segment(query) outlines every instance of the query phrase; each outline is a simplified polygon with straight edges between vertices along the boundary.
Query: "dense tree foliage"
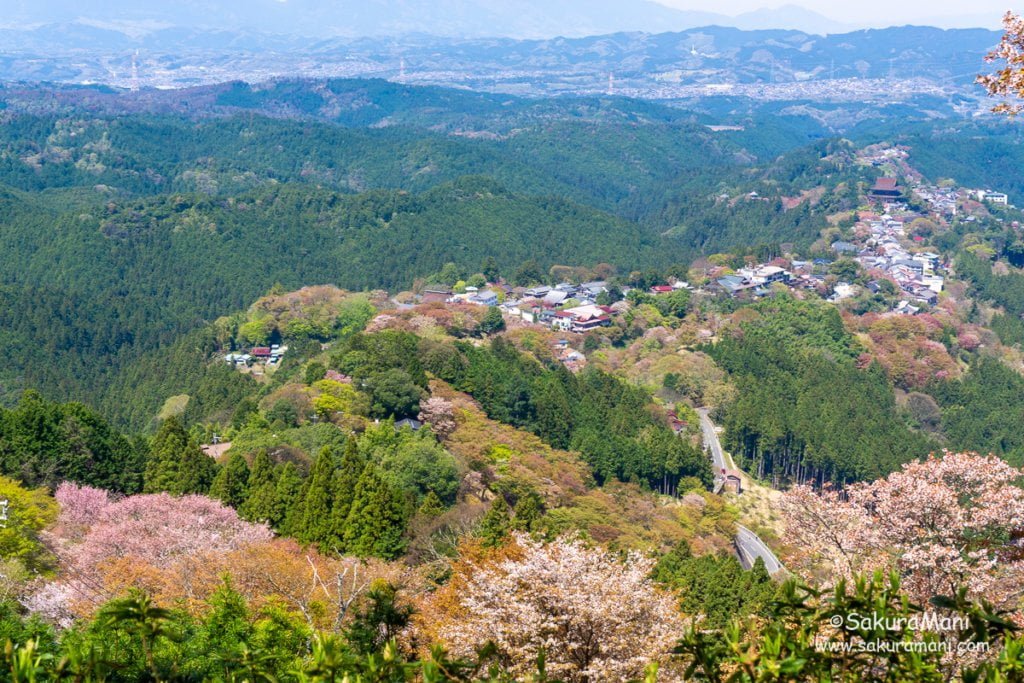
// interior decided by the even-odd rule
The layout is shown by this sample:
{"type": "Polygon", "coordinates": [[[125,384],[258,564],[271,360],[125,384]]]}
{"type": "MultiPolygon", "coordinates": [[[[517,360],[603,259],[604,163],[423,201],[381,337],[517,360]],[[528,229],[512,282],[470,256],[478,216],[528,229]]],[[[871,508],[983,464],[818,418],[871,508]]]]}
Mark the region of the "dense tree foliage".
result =
{"type": "Polygon", "coordinates": [[[769,608],[778,588],[759,558],[751,571],[744,570],[735,557],[711,554],[694,556],[687,542],[683,542],[659,560],[652,573],[655,580],[676,590],[681,595],[680,608],[684,613],[698,618],[702,628],[724,628],[739,614],[768,616],[769,608]]]}
{"type": "Polygon", "coordinates": [[[648,393],[603,372],[589,370],[575,376],[560,365],[549,368],[522,354],[501,336],[484,348],[460,343],[458,351],[463,360],[456,362],[432,352],[425,362],[428,369],[472,395],[494,419],[528,429],[558,448],[572,448],[580,451],[600,483],[610,479],[640,482],[665,493],[674,494],[682,477],[696,477],[709,485],[711,476],[709,464],[703,453],[675,434],[651,413],[648,393]]]}
{"type": "MultiPolygon", "coordinates": [[[[320,90],[303,83],[277,84],[266,93],[241,86],[225,88],[216,116],[189,120],[161,115],[98,116],[93,110],[78,116],[18,114],[5,121],[0,140],[0,235],[9,247],[0,257],[0,324],[8,335],[8,361],[0,372],[0,401],[11,402],[24,388],[38,388],[51,398],[83,400],[124,426],[149,427],[160,406],[157,397],[189,395],[187,422],[221,411],[245,391],[245,379],[189,362],[188,353],[213,353],[217,335],[189,336],[199,325],[238,310],[277,282],[290,289],[330,281],[349,288],[405,288],[451,263],[470,274],[480,268],[524,284],[547,279],[551,266],[613,264],[623,272],[684,262],[699,254],[786,240],[808,246],[836,203],[785,209],[777,197],[819,170],[831,189],[846,180],[845,149],[838,143],[822,144],[777,162],[772,153],[761,170],[729,139],[692,122],[693,115],[647,103],[610,101],[548,102],[552,116],[536,119],[538,105],[495,103],[491,97],[369,82],[335,82],[320,90]],[[344,98],[362,92],[384,107],[417,112],[414,127],[363,128],[359,116],[341,126],[289,118],[330,92],[344,98]],[[447,136],[425,128],[424,111],[433,119],[443,114],[431,102],[468,108],[457,119],[525,117],[533,122],[502,139],[447,136]],[[278,102],[275,117],[219,115],[244,109],[262,112],[265,101],[278,102]],[[756,187],[769,201],[720,201],[715,192],[737,197],[756,187]]],[[[323,336],[319,326],[299,324],[281,331],[294,338],[323,336]]],[[[260,321],[252,319],[236,340],[260,341],[260,321]]]]}
{"type": "Polygon", "coordinates": [[[1024,377],[997,359],[980,357],[975,360],[967,374],[959,380],[934,384],[930,389],[942,410],[942,427],[952,446],[958,449],[995,453],[1016,465],[1024,464],[1024,438],[1020,426],[1024,420],[1024,377]]]}
{"type": "Polygon", "coordinates": [[[792,480],[845,482],[873,478],[891,472],[904,462],[926,454],[931,446],[925,438],[906,429],[897,417],[892,385],[877,363],[862,369],[856,363],[858,349],[853,338],[845,331],[837,309],[826,304],[802,303],[784,296],[752,307],[760,315],[740,324],[738,331],[710,348],[711,355],[732,375],[738,389],[736,401],[724,409],[727,444],[761,476],[792,480]]]}
{"type": "Polygon", "coordinates": [[[957,259],[957,272],[965,279],[972,283],[981,299],[990,300],[1003,307],[1009,315],[1019,317],[1024,315],[1024,274],[1017,272],[1001,275],[995,274],[990,261],[969,252],[964,252],[957,259]]]}
{"type": "Polygon", "coordinates": [[[81,404],[58,404],[45,401],[35,392],[29,391],[24,394],[18,404],[11,410],[0,409],[0,472],[17,479],[32,487],[44,486],[53,489],[62,481],[68,480],[126,493],[141,492],[146,451],[144,446],[127,438],[112,427],[101,417],[81,404]]]}

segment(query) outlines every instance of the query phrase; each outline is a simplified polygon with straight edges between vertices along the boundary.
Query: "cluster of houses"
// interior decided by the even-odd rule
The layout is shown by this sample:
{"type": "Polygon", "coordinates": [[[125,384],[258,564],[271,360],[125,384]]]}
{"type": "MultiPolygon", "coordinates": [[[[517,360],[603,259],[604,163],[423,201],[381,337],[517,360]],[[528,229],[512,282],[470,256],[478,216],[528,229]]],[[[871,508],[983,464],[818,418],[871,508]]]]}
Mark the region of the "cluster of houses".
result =
{"type": "Polygon", "coordinates": [[[520,292],[513,290],[513,298],[506,301],[503,307],[507,314],[521,318],[524,322],[552,328],[561,331],[581,334],[602,327],[609,326],[616,309],[611,306],[597,304],[598,297],[609,289],[605,281],[594,281],[576,285],[565,282],[552,287],[540,286],[528,288],[520,292]]]}
{"type": "Polygon", "coordinates": [[[934,305],[943,289],[945,279],[939,273],[941,266],[939,254],[928,251],[911,253],[903,246],[905,235],[905,224],[903,220],[885,214],[881,216],[871,215],[862,215],[859,227],[866,227],[869,235],[854,258],[868,271],[881,271],[898,285],[908,303],[934,305]]]}
{"type": "Polygon", "coordinates": [[[1008,197],[1005,193],[997,192],[988,189],[984,190],[975,190],[971,193],[981,202],[988,202],[1005,206],[1009,206],[1008,197]]]}
{"type": "Polygon", "coordinates": [[[225,362],[236,367],[249,367],[255,364],[259,364],[273,366],[279,364],[287,350],[287,346],[283,346],[276,344],[269,346],[260,346],[254,347],[248,352],[234,352],[226,354],[224,357],[225,362]]]}
{"type": "Polygon", "coordinates": [[[920,185],[914,188],[915,193],[932,212],[947,218],[951,218],[957,216],[957,203],[960,196],[959,190],[953,187],[941,187],[929,185],[920,185]]]}
{"type": "Polygon", "coordinates": [[[444,286],[427,286],[420,297],[422,302],[462,303],[485,306],[499,306],[504,314],[520,318],[527,323],[536,324],[567,332],[582,333],[610,324],[615,311],[614,307],[598,305],[596,301],[601,294],[608,291],[607,283],[602,280],[578,284],[565,282],[552,287],[542,285],[528,288],[511,286],[504,284],[490,284],[485,290],[467,286],[464,292],[456,293],[444,286]]]}
{"type": "Polygon", "coordinates": [[[765,296],[770,293],[769,286],[777,281],[788,285],[794,278],[793,273],[779,266],[766,264],[739,269],[735,274],[726,275],[717,279],[712,288],[724,292],[730,296],[736,297],[749,292],[756,296],[765,296]]]}
{"type": "Polygon", "coordinates": [[[940,187],[922,184],[914,187],[914,192],[920,199],[934,213],[947,218],[956,217],[958,200],[965,198],[974,199],[983,203],[990,203],[1003,206],[1010,206],[1008,194],[987,189],[964,190],[956,187],[940,187]]]}
{"type": "MultiPolygon", "coordinates": [[[[882,290],[881,279],[891,279],[902,293],[901,301],[894,306],[896,312],[915,313],[925,305],[935,305],[944,285],[940,255],[932,252],[911,253],[905,246],[905,221],[887,213],[882,215],[862,214],[855,230],[860,236],[856,242],[841,240],[831,243],[831,251],[839,258],[848,258],[857,262],[869,273],[876,277],[867,284],[869,291],[878,292],[882,290]]],[[[811,261],[793,260],[784,266],[777,263],[757,265],[739,269],[735,273],[716,278],[710,288],[733,297],[746,296],[758,297],[770,295],[773,283],[781,283],[792,289],[820,290],[825,286],[826,269],[833,261],[819,258],[811,261]]],[[[858,285],[840,281],[833,286],[829,300],[836,302],[856,296],[862,291],[858,285]]]]}
{"type": "Polygon", "coordinates": [[[572,372],[578,372],[586,366],[587,360],[584,354],[572,348],[567,339],[558,339],[552,346],[552,350],[556,359],[572,372]]]}

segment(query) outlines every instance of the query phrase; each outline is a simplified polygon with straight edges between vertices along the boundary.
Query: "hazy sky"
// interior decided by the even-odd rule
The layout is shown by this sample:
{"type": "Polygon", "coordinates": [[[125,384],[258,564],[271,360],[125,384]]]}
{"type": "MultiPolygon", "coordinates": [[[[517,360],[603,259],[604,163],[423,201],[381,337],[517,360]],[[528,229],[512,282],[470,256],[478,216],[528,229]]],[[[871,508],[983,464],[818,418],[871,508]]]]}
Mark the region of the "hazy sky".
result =
{"type": "Polygon", "coordinates": [[[873,23],[884,25],[903,23],[923,23],[922,19],[947,18],[950,25],[964,25],[963,21],[977,25],[981,22],[992,28],[998,28],[1002,15],[1011,8],[1019,12],[1024,10],[1024,0],[973,0],[969,2],[944,0],[862,0],[838,2],[834,0],[802,0],[773,2],[762,0],[656,0],[662,4],[683,9],[703,10],[733,15],[766,7],[777,7],[784,4],[796,4],[838,21],[854,24],[873,23]]]}

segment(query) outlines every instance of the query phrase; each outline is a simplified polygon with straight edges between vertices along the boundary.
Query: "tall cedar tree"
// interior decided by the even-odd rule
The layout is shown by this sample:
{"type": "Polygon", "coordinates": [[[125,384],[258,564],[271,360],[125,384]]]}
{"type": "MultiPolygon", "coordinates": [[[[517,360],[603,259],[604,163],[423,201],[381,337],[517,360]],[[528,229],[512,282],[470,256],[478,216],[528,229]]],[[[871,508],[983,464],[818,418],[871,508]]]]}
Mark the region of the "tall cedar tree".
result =
{"type": "Polygon", "coordinates": [[[144,491],[150,493],[165,491],[174,495],[179,495],[196,493],[203,494],[207,493],[216,474],[217,466],[213,459],[206,455],[195,442],[190,439],[181,421],[175,416],[164,421],[159,428],[151,446],[149,459],[146,465],[144,491]]]}
{"type": "Polygon", "coordinates": [[[221,467],[210,488],[210,496],[237,510],[244,504],[248,496],[249,490],[250,471],[244,456],[235,452],[228,459],[225,464],[221,467]]]}
{"type": "Polygon", "coordinates": [[[537,383],[534,399],[536,415],[536,432],[548,440],[551,445],[557,448],[569,448],[574,426],[572,410],[565,386],[557,375],[551,374],[540,379],[537,383]]]}
{"type": "Polygon", "coordinates": [[[294,463],[289,462],[278,466],[279,472],[277,479],[276,515],[278,522],[276,527],[279,532],[284,535],[300,538],[305,514],[305,499],[310,479],[302,476],[298,468],[294,463]]]}
{"type": "Polygon", "coordinates": [[[308,480],[308,485],[303,503],[303,515],[300,532],[296,536],[304,542],[315,543],[323,550],[330,550],[336,545],[331,526],[331,512],[334,501],[334,475],[337,468],[337,460],[334,450],[326,446],[320,452],[315,461],[308,480]]]}
{"type": "Polygon", "coordinates": [[[544,514],[542,498],[535,492],[531,491],[519,498],[514,509],[514,519],[511,527],[518,531],[531,531],[537,522],[544,514]]]}
{"type": "Polygon", "coordinates": [[[429,517],[434,517],[438,516],[444,512],[445,508],[443,501],[437,495],[434,491],[428,491],[424,498],[422,503],[419,508],[418,512],[429,517]]]}
{"type": "Polygon", "coordinates": [[[405,502],[371,462],[365,468],[357,484],[350,512],[345,526],[344,545],[347,552],[360,557],[374,556],[386,559],[395,559],[404,551],[403,534],[407,518],[405,502]]]}
{"type": "Polygon", "coordinates": [[[330,522],[333,538],[336,542],[339,550],[344,550],[345,529],[359,480],[366,466],[366,462],[359,452],[356,438],[349,438],[334,476],[333,487],[333,506],[331,511],[330,522]]]}
{"type": "Polygon", "coordinates": [[[481,522],[479,534],[485,547],[497,547],[503,544],[511,530],[511,523],[509,507],[504,498],[499,495],[493,502],[481,522]]]}
{"type": "Polygon", "coordinates": [[[65,480],[129,494],[141,492],[146,450],[141,450],[90,409],[78,403],[57,404],[45,401],[37,391],[25,391],[14,410],[0,410],[0,472],[20,480],[30,487],[45,486],[52,489],[65,480]]]}
{"type": "Polygon", "coordinates": [[[262,522],[267,522],[275,526],[281,521],[277,511],[277,480],[274,465],[265,449],[260,449],[256,454],[249,477],[249,484],[248,497],[240,509],[242,516],[251,521],[262,522]]]}

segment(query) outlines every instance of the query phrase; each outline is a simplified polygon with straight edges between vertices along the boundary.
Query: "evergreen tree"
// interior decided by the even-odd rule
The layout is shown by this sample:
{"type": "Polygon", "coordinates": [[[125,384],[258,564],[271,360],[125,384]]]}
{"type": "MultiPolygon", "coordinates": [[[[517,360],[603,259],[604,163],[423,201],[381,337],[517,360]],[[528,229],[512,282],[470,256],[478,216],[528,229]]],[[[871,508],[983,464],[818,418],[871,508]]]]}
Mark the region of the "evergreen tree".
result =
{"type": "Polygon", "coordinates": [[[323,379],[326,376],[327,368],[321,363],[314,361],[306,366],[304,379],[305,383],[311,385],[318,381],[323,379]]]}
{"type": "Polygon", "coordinates": [[[248,495],[245,501],[239,509],[241,515],[250,521],[267,522],[275,526],[280,522],[277,512],[277,484],[276,473],[273,463],[265,449],[260,449],[256,454],[249,477],[248,495]]]}
{"type": "Polygon", "coordinates": [[[500,309],[496,306],[490,306],[487,311],[484,317],[479,324],[478,329],[482,334],[494,334],[505,329],[505,322],[500,309]]]}
{"type": "Polygon", "coordinates": [[[232,508],[239,509],[246,501],[249,491],[250,470],[244,457],[237,452],[230,456],[225,464],[221,467],[210,488],[210,497],[216,498],[232,508]]]}
{"type": "Polygon", "coordinates": [[[444,512],[445,508],[444,504],[434,491],[428,491],[424,498],[422,503],[419,509],[419,513],[430,517],[434,517],[438,516],[444,512]]]}
{"type": "Polygon", "coordinates": [[[236,669],[237,650],[240,644],[245,643],[250,639],[252,631],[249,612],[245,598],[232,587],[229,577],[226,577],[224,583],[209,599],[211,609],[194,637],[202,651],[219,663],[224,680],[231,680],[237,677],[244,677],[245,671],[236,669]]]}
{"type": "Polygon", "coordinates": [[[500,271],[496,259],[492,256],[488,255],[483,261],[481,268],[481,272],[487,280],[489,282],[497,282],[500,277],[500,271]]]}
{"type": "Polygon", "coordinates": [[[357,440],[351,436],[347,442],[333,479],[333,504],[330,516],[331,535],[340,550],[344,550],[345,528],[359,480],[366,465],[366,461],[359,452],[357,440]]]}
{"type": "Polygon", "coordinates": [[[776,594],[777,586],[766,570],[763,562],[759,557],[751,571],[744,570],[735,557],[710,554],[694,557],[687,541],[682,541],[671,551],[661,558],[652,573],[653,580],[667,585],[681,593],[681,608],[687,613],[704,615],[704,623],[713,628],[723,627],[738,614],[765,614],[776,594]]]}
{"type": "Polygon", "coordinates": [[[218,466],[216,462],[202,451],[198,444],[192,443],[188,449],[183,453],[181,472],[180,486],[178,490],[171,492],[182,494],[207,494],[218,471],[218,466]]]}
{"type": "Polygon", "coordinates": [[[478,533],[485,547],[496,547],[501,545],[507,537],[511,529],[511,522],[508,505],[503,497],[499,496],[492,503],[481,523],[478,533]]]}
{"type": "Polygon", "coordinates": [[[519,499],[516,504],[514,510],[514,518],[511,526],[516,530],[525,531],[529,531],[533,530],[537,522],[544,514],[543,505],[540,496],[536,493],[531,491],[519,499]]]}
{"type": "Polygon", "coordinates": [[[400,497],[372,463],[365,467],[357,484],[350,513],[345,525],[344,544],[346,551],[360,557],[374,556],[386,559],[396,559],[404,549],[403,535],[406,522],[406,507],[400,497]]]}
{"type": "Polygon", "coordinates": [[[565,388],[556,376],[548,376],[541,380],[534,399],[536,414],[536,432],[553,446],[557,448],[568,448],[570,443],[574,426],[571,406],[565,388]]]}
{"type": "Polygon", "coordinates": [[[303,515],[300,532],[296,535],[301,541],[318,544],[323,550],[330,549],[335,543],[331,526],[331,511],[334,501],[334,479],[337,462],[334,450],[329,446],[320,451],[310,473],[303,504],[303,515]]]}
{"type": "Polygon", "coordinates": [[[282,534],[295,537],[299,537],[304,519],[305,509],[304,501],[309,482],[309,477],[304,478],[294,463],[289,462],[277,466],[277,481],[274,520],[276,529],[282,534]]]}
{"type": "Polygon", "coordinates": [[[208,492],[216,473],[217,467],[215,462],[203,452],[197,444],[190,439],[181,421],[176,417],[170,417],[161,424],[151,446],[149,459],[146,466],[144,492],[151,493],[164,491],[176,495],[208,492]]]}

